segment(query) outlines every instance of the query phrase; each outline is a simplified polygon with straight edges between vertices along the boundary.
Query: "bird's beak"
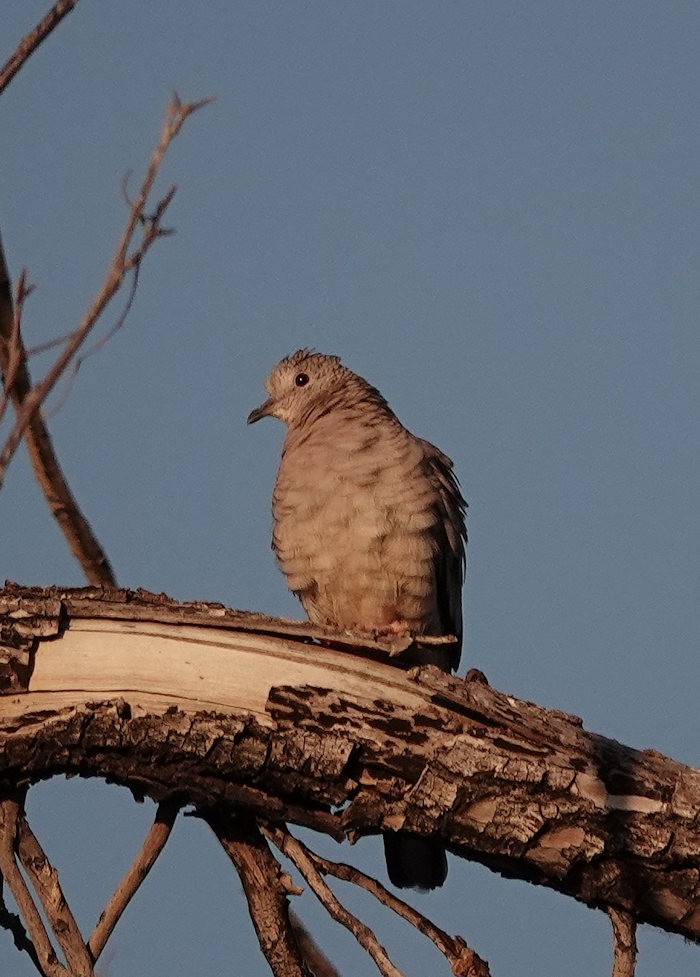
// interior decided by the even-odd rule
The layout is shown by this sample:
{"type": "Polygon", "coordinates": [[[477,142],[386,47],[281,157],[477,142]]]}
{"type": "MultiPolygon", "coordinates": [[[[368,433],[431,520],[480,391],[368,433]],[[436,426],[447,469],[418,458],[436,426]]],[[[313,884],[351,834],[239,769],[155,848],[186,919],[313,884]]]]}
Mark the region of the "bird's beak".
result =
{"type": "Polygon", "coordinates": [[[247,423],[250,424],[254,423],[263,417],[272,415],[273,403],[272,398],[268,398],[265,402],[251,412],[247,419],[247,423]]]}

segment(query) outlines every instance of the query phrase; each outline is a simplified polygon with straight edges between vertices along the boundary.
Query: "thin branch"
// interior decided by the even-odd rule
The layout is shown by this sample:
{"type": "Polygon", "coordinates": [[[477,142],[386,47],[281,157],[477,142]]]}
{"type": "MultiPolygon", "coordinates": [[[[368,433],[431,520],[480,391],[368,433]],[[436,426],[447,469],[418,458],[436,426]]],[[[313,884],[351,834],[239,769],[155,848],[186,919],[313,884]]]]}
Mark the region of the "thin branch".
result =
{"type": "Polygon", "coordinates": [[[3,888],[4,879],[0,872],[0,926],[12,933],[15,948],[22,952],[26,952],[34,964],[37,970],[41,971],[41,966],[34,946],[28,936],[20,918],[17,914],[10,912],[4,901],[3,888]]]}
{"type": "MultiPolygon", "coordinates": [[[[108,559],[72,492],[58,460],[49,434],[40,413],[37,409],[31,414],[25,434],[25,441],[34,473],[51,511],[89,582],[94,585],[116,586],[116,580],[108,559]]],[[[8,270],[0,239],[0,362],[5,384],[5,397],[11,397],[19,416],[32,388],[21,333],[21,320],[24,302],[33,288],[26,285],[24,271],[20,277],[16,291],[14,310],[8,270]]]]}
{"type": "Polygon", "coordinates": [[[612,925],[614,948],[614,957],[612,977],[634,977],[636,966],[637,947],[636,940],[636,922],[629,912],[609,906],[607,910],[612,925]]]}
{"type": "Polygon", "coordinates": [[[4,878],[17,905],[31,938],[42,974],[46,977],[70,977],[69,973],[58,960],[38,910],[15,860],[14,850],[20,809],[17,801],[13,799],[0,800],[0,872],[4,878]]]}
{"type": "Polygon", "coordinates": [[[88,946],[94,961],[98,959],[124,910],[148,874],[165,845],[169,837],[180,807],[176,802],[164,801],[159,804],[153,824],[138,854],[115,891],[94,929],[88,941],[88,946]]]}
{"type": "Polygon", "coordinates": [[[28,358],[32,357],[51,350],[61,346],[69,340],[72,335],[72,332],[70,332],[27,348],[26,353],[28,358]]]}
{"type": "Polygon", "coordinates": [[[333,918],[351,932],[360,944],[369,954],[383,977],[404,977],[403,973],[396,968],[384,949],[379,943],[373,931],[343,906],[322,878],[315,866],[306,847],[291,835],[286,828],[268,826],[264,833],[274,843],[277,848],[293,862],[319,900],[333,918]]]}
{"type": "Polygon", "coordinates": [[[234,819],[221,816],[211,811],[200,812],[217,837],[239,874],[260,946],[275,977],[312,977],[301,952],[294,927],[290,919],[287,897],[289,886],[259,829],[254,819],[246,816],[238,816],[234,819]]]}
{"type": "Polygon", "coordinates": [[[18,844],[17,849],[23,867],[29,878],[40,901],[46,917],[64,956],[72,977],[95,977],[91,958],[75,919],[66,901],[60,885],[56,869],[52,866],[26,820],[24,814],[20,813],[17,825],[18,844]]]}
{"type": "Polygon", "coordinates": [[[461,977],[490,977],[489,965],[458,936],[452,937],[419,912],[392,893],[376,880],[350,865],[331,861],[306,848],[307,854],[320,871],[364,889],[389,909],[405,920],[434,943],[436,947],[446,958],[453,972],[461,977]]]}
{"type": "Polygon", "coordinates": [[[9,59],[0,71],[0,95],[20,69],[41,43],[54,29],[67,14],[71,12],[79,0],[58,0],[37,25],[23,38],[9,59]]]}
{"type": "Polygon", "coordinates": [[[143,258],[154,242],[168,232],[162,225],[162,218],[175,193],[175,187],[171,187],[158,203],[152,215],[146,216],[145,208],[165,153],[189,116],[212,99],[207,99],[194,103],[182,103],[175,94],[169,105],[160,138],[152,154],[145,176],[130,210],[125,226],[105,279],[92,305],[42,381],[29,391],[0,455],[0,488],[9,463],[33,417],[75,356],[102,313],[121,286],[126,276],[137,271],[143,258]],[[142,230],[142,241],[130,251],[132,241],[138,227],[142,230]]]}
{"type": "Polygon", "coordinates": [[[33,286],[26,286],[26,272],[22,269],[17,284],[14,308],[10,280],[0,237],[0,373],[2,377],[3,394],[0,400],[0,422],[3,417],[12,395],[17,392],[17,388],[21,388],[24,381],[26,355],[21,338],[21,317],[26,297],[32,292],[33,286]]]}
{"type": "Polygon", "coordinates": [[[72,390],[80,368],[84,360],[100,350],[123,326],[131,309],[137,291],[139,276],[139,266],[136,266],[132,275],[125,304],[115,323],[110,328],[105,335],[99,338],[83,355],[75,357],[69,377],[59,399],[46,414],[47,418],[53,417],[62,409],[72,390]]]}

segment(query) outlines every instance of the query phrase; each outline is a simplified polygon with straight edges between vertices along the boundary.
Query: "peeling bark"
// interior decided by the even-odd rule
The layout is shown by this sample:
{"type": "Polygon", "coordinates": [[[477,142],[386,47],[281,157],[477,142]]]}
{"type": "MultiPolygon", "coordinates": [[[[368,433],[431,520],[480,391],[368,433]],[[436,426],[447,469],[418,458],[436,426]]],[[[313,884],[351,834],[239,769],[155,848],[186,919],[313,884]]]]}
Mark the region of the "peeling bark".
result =
{"type": "Polygon", "coordinates": [[[454,854],[481,862],[501,874],[549,886],[594,907],[619,909],[632,917],[700,942],[700,773],[653,751],[637,751],[583,729],[580,719],[504,695],[480,681],[463,681],[430,668],[407,668],[393,644],[202,604],[176,604],[163,597],[119,591],[32,591],[11,587],[0,593],[0,643],[4,648],[6,694],[0,700],[0,792],[62,772],[103,777],[160,801],[166,798],[224,812],[244,811],[266,820],[304,824],[339,838],[400,829],[440,839],[454,854]]]}

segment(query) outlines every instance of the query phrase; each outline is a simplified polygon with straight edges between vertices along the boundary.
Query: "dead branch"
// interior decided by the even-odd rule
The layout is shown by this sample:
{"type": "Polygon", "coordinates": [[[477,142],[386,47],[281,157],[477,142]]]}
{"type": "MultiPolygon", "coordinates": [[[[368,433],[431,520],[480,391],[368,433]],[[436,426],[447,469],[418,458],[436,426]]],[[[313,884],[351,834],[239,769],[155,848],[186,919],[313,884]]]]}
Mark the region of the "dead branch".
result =
{"type": "Polygon", "coordinates": [[[24,879],[16,863],[14,850],[17,838],[20,804],[15,798],[0,800],[0,873],[7,884],[18,907],[29,932],[34,950],[32,957],[38,965],[43,977],[70,977],[69,973],[58,960],[39,913],[24,879]]]}
{"type": "Polygon", "coordinates": [[[307,853],[314,864],[322,873],[330,875],[364,889],[397,915],[409,922],[413,927],[431,940],[439,951],[444,955],[456,977],[490,977],[490,970],[487,963],[471,950],[461,937],[452,937],[412,907],[389,891],[379,882],[352,866],[328,860],[307,848],[307,853]]]}
{"type": "Polygon", "coordinates": [[[3,387],[0,399],[0,422],[4,416],[17,380],[18,374],[26,362],[26,356],[21,337],[21,318],[25,299],[34,288],[26,286],[26,273],[23,269],[17,282],[14,315],[12,303],[9,276],[0,237],[0,373],[3,387]]]}
{"type": "Polygon", "coordinates": [[[202,815],[214,832],[239,874],[255,930],[262,950],[275,977],[313,977],[304,961],[290,917],[287,898],[288,886],[285,882],[279,864],[273,856],[254,819],[247,816],[223,817],[213,812],[203,812],[202,815]]]}
{"type": "Polygon", "coordinates": [[[163,801],[158,806],[154,822],[135,859],[116,889],[89,938],[88,946],[94,962],[98,959],[125,909],[148,874],[166,844],[181,805],[172,801],[163,801]]]}
{"type": "Polygon", "coordinates": [[[287,856],[297,868],[321,903],[331,916],[348,930],[368,953],[376,965],[383,977],[404,977],[403,973],[396,968],[383,947],[379,943],[373,931],[343,906],[318,872],[305,846],[291,835],[285,827],[274,827],[268,826],[264,832],[273,842],[280,852],[287,856]]]}
{"type": "Polygon", "coordinates": [[[154,149],[143,180],[130,209],[124,229],[104,281],[90,308],[77,328],[72,334],[43,380],[31,389],[24,398],[15,423],[0,453],[0,488],[9,464],[31,420],[74,358],[106,307],[118,291],[129,274],[137,274],[144,257],[155,241],[169,232],[161,225],[164,215],[175,193],[175,187],[171,187],[157,203],[152,213],[147,215],[146,208],[165,153],[189,116],[203,106],[211,102],[209,98],[193,103],[182,103],[175,94],[169,104],[160,138],[154,149]],[[133,240],[139,227],[141,232],[140,244],[133,246],[133,240]]]}
{"type": "Polygon", "coordinates": [[[56,871],[49,861],[21,811],[17,823],[17,848],[22,865],[32,884],[57,942],[61,949],[72,977],[94,977],[92,961],[74,917],[65,900],[56,871]]]}
{"type": "Polygon", "coordinates": [[[24,64],[47,36],[51,33],[58,24],[77,4],[79,0],[58,0],[42,19],[21,41],[4,66],[0,70],[0,95],[2,93],[24,64]]]}
{"type": "MultiPolygon", "coordinates": [[[[74,497],[57,457],[52,441],[40,412],[36,410],[31,415],[24,437],[33,471],[51,511],[89,582],[96,585],[116,586],[116,580],[106,554],[74,497]]],[[[21,317],[24,300],[28,293],[22,273],[18,284],[14,309],[7,266],[0,239],[0,369],[3,375],[6,399],[11,398],[19,415],[32,386],[26,361],[27,357],[21,334],[21,317]]],[[[0,403],[0,419],[3,412],[0,403]]]]}
{"type": "Polygon", "coordinates": [[[62,772],[106,777],[160,800],[175,795],[199,808],[245,812],[269,822],[303,824],[339,838],[399,829],[439,840],[455,855],[476,860],[502,875],[549,886],[592,907],[625,909],[635,919],[700,942],[700,773],[650,750],[637,751],[585,730],[579,719],[501,693],[480,681],[469,682],[426,668],[405,670],[377,638],[355,641],[346,634],[200,603],[180,604],[165,597],[121,591],[6,588],[0,601],[0,686],[8,693],[0,698],[0,792],[62,772]]]}
{"type": "Polygon", "coordinates": [[[631,915],[625,911],[610,907],[608,913],[611,923],[613,932],[614,954],[612,977],[634,977],[635,973],[637,952],[636,935],[636,923],[631,915]]]}

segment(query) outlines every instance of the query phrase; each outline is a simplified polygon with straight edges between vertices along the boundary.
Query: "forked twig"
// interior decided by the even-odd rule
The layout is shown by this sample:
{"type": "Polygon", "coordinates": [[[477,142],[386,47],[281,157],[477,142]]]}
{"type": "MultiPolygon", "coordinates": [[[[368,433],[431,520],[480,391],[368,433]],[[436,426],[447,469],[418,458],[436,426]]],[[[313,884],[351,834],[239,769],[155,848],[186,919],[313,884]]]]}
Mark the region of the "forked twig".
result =
{"type": "Polygon", "coordinates": [[[82,355],[76,355],[73,361],[71,370],[63,391],[58,399],[44,415],[48,418],[52,418],[60,411],[65,404],[72,390],[82,363],[89,357],[100,350],[123,326],[132,307],[138,285],[140,266],[135,266],[124,305],[116,320],[106,333],[93,343],[91,347],[82,355]]]}
{"type": "Polygon", "coordinates": [[[385,888],[381,883],[352,866],[331,861],[306,848],[307,854],[320,871],[363,888],[389,909],[405,920],[434,943],[436,947],[446,958],[454,974],[464,977],[490,977],[490,970],[488,964],[458,936],[452,937],[412,907],[385,888]]]}
{"type": "Polygon", "coordinates": [[[77,4],[79,0],[58,0],[42,19],[20,42],[13,53],[0,71],[0,95],[31,55],[58,24],[77,4]]]}
{"type": "Polygon", "coordinates": [[[102,313],[121,286],[126,276],[137,271],[144,256],[155,241],[169,231],[161,226],[163,217],[175,193],[175,187],[171,187],[156,205],[154,212],[147,216],[145,208],[165,153],[189,116],[211,100],[206,99],[193,103],[182,103],[175,94],[169,104],[160,138],[152,154],[144,178],[130,210],[126,223],[105,279],[92,305],[77,328],[72,334],[43,380],[30,390],[24,399],[13,427],[0,454],[0,488],[9,463],[33,417],[75,356],[102,313]],[[141,242],[130,251],[138,227],[142,233],[141,242]]]}
{"type": "Polygon", "coordinates": [[[383,977],[404,977],[403,973],[395,966],[379,942],[371,929],[344,907],[321,877],[305,845],[293,837],[286,828],[268,826],[263,829],[265,836],[269,838],[281,852],[293,862],[319,900],[333,918],[351,932],[360,944],[369,954],[383,977]]]}
{"type": "Polygon", "coordinates": [[[180,807],[177,802],[164,801],[159,804],[153,824],[132,864],[119,884],[102,914],[88,941],[88,947],[94,961],[98,959],[124,910],[146,877],[165,845],[169,837],[180,807]]]}

